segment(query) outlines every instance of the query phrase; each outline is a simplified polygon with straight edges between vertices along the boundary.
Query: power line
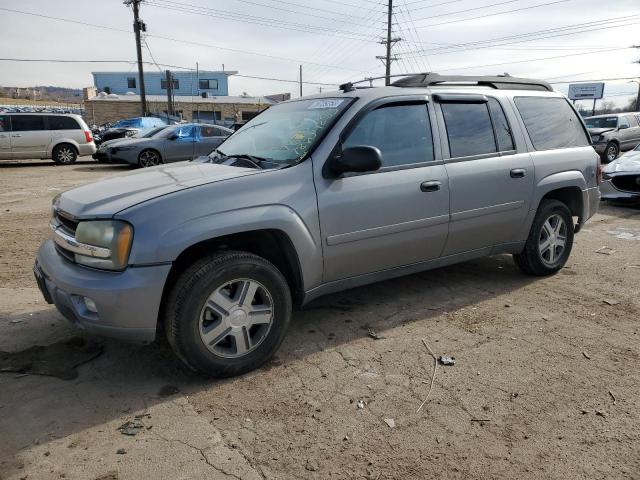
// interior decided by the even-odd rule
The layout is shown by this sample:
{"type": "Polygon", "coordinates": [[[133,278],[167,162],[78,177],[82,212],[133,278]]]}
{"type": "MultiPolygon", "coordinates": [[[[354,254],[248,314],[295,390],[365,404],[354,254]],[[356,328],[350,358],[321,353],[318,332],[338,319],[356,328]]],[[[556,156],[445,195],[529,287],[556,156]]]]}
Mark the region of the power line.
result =
{"type": "MultiPolygon", "coordinates": [[[[195,41],[186,40],[172,37],[147,33],[146,36],[150,38],[154,38],[190,45],[216,49],[230,52],[275,59],[290,62],[300,63],[320,66],[328,68],[357,72],[366,74],[371,72],[335,65],[331,65],[316,62],[252,51],[195,41]]],[[[15,13],[68,23],[80,25],[128,34],[132,34],[129,30],[96,24],[65,18],[25,11],[0,7],[0,11],[15,13]]]]}
{"type": "Polygon", "coordinates": [[[489,8],[518,2],[523,0],[506,0],[494,3],[476,7],[450,12],[435,15],[431,15],[428,17],[415,19],[416,22],[419,22],[423,20],[428,20],[434,18],[436,18],[453,15],[460,13],[465,13],[473,11],[481,10],[489,8]]]}

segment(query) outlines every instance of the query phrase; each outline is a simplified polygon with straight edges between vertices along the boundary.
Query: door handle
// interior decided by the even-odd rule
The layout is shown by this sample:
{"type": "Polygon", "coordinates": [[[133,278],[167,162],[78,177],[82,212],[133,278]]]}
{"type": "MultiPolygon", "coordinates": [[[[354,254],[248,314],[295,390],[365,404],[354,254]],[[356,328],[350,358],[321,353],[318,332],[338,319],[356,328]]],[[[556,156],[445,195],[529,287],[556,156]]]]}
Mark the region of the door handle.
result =
{"type": "Polygon", "coordinates": [[[522,168],[511,169],[510,174],[511,178],[521,178],[525,177],[526,173],[526,169],[522,168]]]}
{"type": "Polygon", "coordinates": [[[441,182],[439,181],[433,180],[431,181],[426,181],[420,184],[420,190],[423,192],[434,192],[440,190],[441,182]]]}
{"type": "Polygon", "coordinates": [[[12,134],[11,137],[18,138],[16,137],[21,137],[21,134],[12,134]]]}

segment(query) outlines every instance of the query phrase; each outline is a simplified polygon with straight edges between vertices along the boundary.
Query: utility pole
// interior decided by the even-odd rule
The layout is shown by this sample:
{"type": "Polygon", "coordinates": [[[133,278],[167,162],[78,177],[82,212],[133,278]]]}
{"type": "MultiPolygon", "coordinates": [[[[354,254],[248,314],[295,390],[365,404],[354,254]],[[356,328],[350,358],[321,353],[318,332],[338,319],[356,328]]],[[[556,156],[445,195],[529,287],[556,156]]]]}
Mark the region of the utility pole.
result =
{"type": "MultiPolygon", "coordinates": [[[[636,99],[635,111],[640,113],[640,79],[637,81],[638,85],[638,93],[636,99]]],[[[633,45],[632,48],[640,49],[640,45],[633,45]]],[[[640,64],[640,59],[634,62],[635,63],[640,64]]]]}
{"type": "Polygon", "coordinates": [[[303,95],[303,91],[302,74],[302,65],[299,65],[299,89],[300,97],[304,96],[303,95]]]}
{"type": "Polygon", "coordinates": [[[390,85],[391,63],[398,60],[398,57],[392,56],[391,51],[394,44],[402,39],[398,37],[392,39],[392,26],[393,4],[393,0],[388,0],[387,25],[387,32],[386,39],[380,41],[379,43],[386,46],[386,54],[383,56],[376,56],[376,58],[382,61],[385,67],[385,85],[390,85]]]}
{"type": "Polygon", "coordinates": [[[139,4],[144,0],[125,0],[123,3],[133,8],[134,20],[134,30],[136,45],[138,68],[140,94],[141,108],[141,112],[142,116],[146,116],[147,110],[143,67],[141,43],[141,37],[140,32],[146,32],[146,25],[139,18],[139,4]]]}
{"type": "Polygon", "coordinates": [[[172,75],[170,70],[165,70],[165,78],[167,90],[167,117],[169,121],[169,116],[173,116],[173,82],[172,75]]]}

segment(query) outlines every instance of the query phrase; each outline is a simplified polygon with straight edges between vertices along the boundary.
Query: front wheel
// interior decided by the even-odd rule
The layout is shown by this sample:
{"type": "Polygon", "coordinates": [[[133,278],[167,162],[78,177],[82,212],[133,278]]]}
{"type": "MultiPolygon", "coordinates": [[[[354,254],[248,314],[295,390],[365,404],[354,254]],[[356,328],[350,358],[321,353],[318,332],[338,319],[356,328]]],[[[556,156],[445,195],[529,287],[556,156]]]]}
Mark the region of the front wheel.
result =
{"type": "Polygon", "coordinates": [[[291,318],[291,297],[287,282],[279,270],[264,258],[245,252],[225,252],[197,261],[180,276],[170,294],[165,311],[165,325],[168,340],[178,357],[192,368],[213,377],[226,377],[238,375],[259,367],[275,353],[283,340],[291,318]]]}
{"type": "Polygon", "coordinates": [[[565,204],[557,200],[543,200],[538,209],[523,251],[513,255],[516,264],[527,274],[538,276],[550,275],[557,272],[564,266],[568,259],[572,248],[574,232],[573,219],[570,211],[565,204]]]}
{"type": "Polygon", "coordinates": [[[613,142],[609,142],[606,147],[603,153],[602,158],[603,162],[608,163],[612,162],[617,158],[620,152],[620,149],[617,143],[613,142]]]}
{"type": "Polygon", "coordinates": [[[139,154],[138,159],[138,165],[143,168],[155,166],[159,165],[163,163],[162,159],[159,153],[153,150],[144,150],[139,154]]]}

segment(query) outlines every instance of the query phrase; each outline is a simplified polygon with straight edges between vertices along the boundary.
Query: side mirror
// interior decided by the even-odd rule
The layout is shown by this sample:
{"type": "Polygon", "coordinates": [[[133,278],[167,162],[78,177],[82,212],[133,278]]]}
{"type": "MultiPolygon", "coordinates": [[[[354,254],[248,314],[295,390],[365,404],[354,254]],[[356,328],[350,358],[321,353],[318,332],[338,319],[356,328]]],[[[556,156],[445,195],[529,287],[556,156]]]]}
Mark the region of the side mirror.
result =
{"type": "Polygon", "coordinates": [[[180,136],[176,133],[174,133],[168,137],[168,139],[173,141],[178,139],[179,137],[180,136]]]}
{"type": "Polygon", "coordinates": [[[627,125],[622,125],[617,129],[622,130],[629,128],[629,126],[627,125]]]}
{"type": "Polygon", "coordinates": [[[382,166],[381,157],[381,153],[378,148],[370,146],[355,146],[344,149],[341,155],[335,158],[331,166],[332,171],[338,174],[350,172],[368,172],[377,170],[382,166]]]}

